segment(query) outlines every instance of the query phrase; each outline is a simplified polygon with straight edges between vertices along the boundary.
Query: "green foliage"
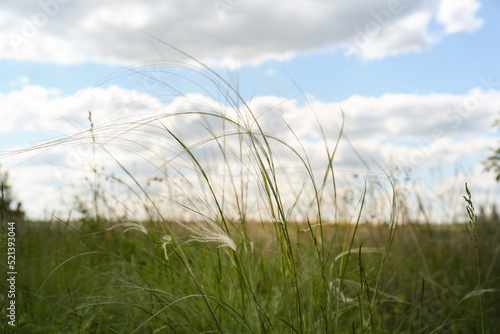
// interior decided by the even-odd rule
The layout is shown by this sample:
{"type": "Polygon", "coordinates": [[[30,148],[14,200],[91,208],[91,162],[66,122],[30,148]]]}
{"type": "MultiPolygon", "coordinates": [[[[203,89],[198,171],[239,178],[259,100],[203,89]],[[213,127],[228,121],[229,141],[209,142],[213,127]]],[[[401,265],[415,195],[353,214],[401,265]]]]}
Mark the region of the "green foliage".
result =
{"type": "MultiPolygon", "coordinates": [[[[494,148],[492,155],[490,155],[487,159],[483,161],[483,164],[485,171],[490,172],[488,171],[493,171],[496,175],[496,182],[500,181],[500,147],[495,149],[494,148]]],[[[497,119],[493,125],[495,127],[499,127],[500,125],[500,119],[497,119]]]]}
{"type": "MultiPolygon", "coordinates": [[[[361,224],[352,240],[358,250],[341,256],[344,236],[354,233],[354,227],[347,225],[324,227],[325,246],[333,251],[326,255],[324,269],[318,259],[318,245],[306,232],[290,233],[302,308],[302,325],[296,319],[293,310],[296,297],[285,269],[278,264],[282,261],[276,236],[254,237],[261,226],[247,225],[253,248],[238,247],[236,252],[223,252],[213,244],[194,242],[186,243],[188,236],[180,233],[177,242],[166,245],[170,257],[166,261],[160,240],[161,231],[152,231],[147,234],[131,231],[124,233],[114,229],[92,237],[100,242],[89,244],[88,239],[68,226],[53,226],[38,222],[36,226],[18,237],[18,324],[20,332],[41,333],[55,332],[88,333],[138,333],[159,331],[182,333],[217,331],[232,333],[287,332],[332,332],[343,333],[360,332],[476,332],[481,326],[481,321],[471,310],[482,295],[485,315],[485,332],[494,332],[500,328],[497,285],[500,278],[500,266],[496,263],[495,242],[499,235],[498,229],[488,225],[489,235],[481,235],[478,247],[482,262],[489,266],[479,268],[483,277],[488,277],[479,293],[474,269],[475,259],[470,256],[474,249],[461,225],[438,226],[420,225],[405,225],[400,227],[385,262],[375,290],[383,249],[376,247],[384,244],[390,226],[361,224]],[[340,285],[336,284],[340,278],[337,264],[350,258],[340,285]],[[326,278],[326,291],[323,282],[326,278]]],[[[5,306],[0,314],[5,319],[5,306]]]]}
{"type": "Polygon", "coordinates": [[[8,172],[4,171],[3,172],[0,166],[0,197],[1,201],[0,202],[0,221],[2,222],[13,219],[15,217],[17,218],[22,213],[19,206],[17,210],[13,208],[14,201],[14,197],[12,193],[12,189],[11,185],[9,181],[9,176],[8,172]]]}
{"type": "Polygon", "coordinates": [[[488,157],[483,163],[486,172],[487,171],[492,171],[496,174],[495,178],[497,182],[500,181],[500,148],[496,148],[498,149],[494,150],[493,154],[488,157]]]}

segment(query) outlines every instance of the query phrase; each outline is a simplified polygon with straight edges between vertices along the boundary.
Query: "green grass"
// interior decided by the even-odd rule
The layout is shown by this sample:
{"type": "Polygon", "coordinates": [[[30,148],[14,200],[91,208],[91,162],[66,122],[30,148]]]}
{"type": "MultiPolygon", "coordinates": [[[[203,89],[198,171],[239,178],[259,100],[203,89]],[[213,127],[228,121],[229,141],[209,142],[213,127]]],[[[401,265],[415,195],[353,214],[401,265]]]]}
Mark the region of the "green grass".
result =
{"type": "MultiPolygon", "coordinates": [[[[251,247],[244,247],[239,240],[237,251],[220,248],[211,243],[187,242],[190,238],[179,230],[178,244],[166,246],[170,257],[166,261],[160,240],[161,232],[151,230],[147,235],[133,231],[124,233],[114,230],[85,235],[62,225],[34,224],[17,238],[18,260],[18,330],[23,333],[71,332],[76,333],[128,333],[169,332],[184,333],[220,331],[230,333],[260,332],[293,333],[342,332],[468,333],[481,331],[481,318],[477,288],[474,246],[462,224],[445,226],[415,225],[401,225],[381,267],[389,225],[359,225],[351,254],[337,257],[345,249],[344,236],[350,239],[355,227],[344,225],[324,227],[325,258],[319,261],[318,248],[309,232],[300,231],[307,226],[289,226],[297,286],[293,288],[290,276],[282,262],[286,260],[271,226],[267,226],[269,233],[262,234],[262,226],[247,225],[251,247]],[[302,320],[296,319],[300,301],[302,320]],[[298,302],[295,289],[301,293],[298,302]],[[337,284],[341,276],[344,284],[337,284]]],[[[482,300],[485,317],[485,332],[493,333],[500,328],[500,311],[496,289],[500,278],[497,241],[499,235],[497,226],[485,223],[479,226],[478,244],[483,282],[482,300]]],[[[6,319],[5,306],[1,310],[2,320],[6,319]]]]}

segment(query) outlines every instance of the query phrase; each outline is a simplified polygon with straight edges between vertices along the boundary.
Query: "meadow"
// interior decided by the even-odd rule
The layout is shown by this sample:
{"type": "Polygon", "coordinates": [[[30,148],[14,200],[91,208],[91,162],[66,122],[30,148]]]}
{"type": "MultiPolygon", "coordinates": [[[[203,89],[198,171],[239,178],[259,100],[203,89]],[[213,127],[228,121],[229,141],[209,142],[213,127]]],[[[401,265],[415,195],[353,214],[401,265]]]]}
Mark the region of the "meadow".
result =
{"type": "MultiPolygon", "coordinates": [[[[305,231],[307,224],[291,224],[287,226],[287,236],[280,236],[272,225],[249,224],[246,237],[239,235],[236,250],[190,240],[188,234],[177,231],[178,238],[165,244],[160,243],[162,231],[151,226],[147,234],[136,231],[96,230],[90,233],[59,223],[30,222],[30,226],[17,237],[18,279],[18,311],[17,332],[22,333],[257,333],[266,332],[289,333],[495,333],[500,325],[500,312],[497,289],[500,277],[498,231],[497,223],[482,222],[478,227],[478,268],[476,264],[476,249],[463,224],[442,225],[408,224],[395,228],[385,224],[336,225],[324,227],[322,240],[317,232],[305,231]],[[478,287],[478,274],[482,283],[478,287]]],[[[16,332],[6,327],[6,307],[4,303],[1,313],[5,333],[16,332]]],[[[2,267],[7,264],[2,256],[2,267]]]]}
{"type": "MultiPolygon", "coordinates": [[[[141,119],[127,119],[121,124],[101,125],[89,111],[89,127],[75,135],[29,149],[44,150],[86,140],[92,148],[89,163],[88,191],[82,194],[74,208],[80,213],[78,218],[64,219],[55,215],[44,221],[18,221],[16,239],[17,299],[17,322],[15,328],[7,326],[6,289],[0,291],[2,332],[38,333],[494,333],[500,329],[499,285],[500,279],[498,221],[478,220],[471,194],[464,187],[462,205],[470,220],[444,224],[409,219],[404,209],[412,204],[401,197],[398,182],[389,171],[381,168],[387,187],[382,192],[367,178],[358,178],[357,195],[344,201],[334,159],[338,144],[343,140],[343,122],[333,139],[323,131],[322,121],[318,120],[318,132],[324,147],[323,168],[317,169],[306,139],[282,119],[282,129],[288,130],[288,138],[276,137],[233,87],[223,77],[199,63],[186,69],[215,85],[223,101],[216,107],[190,96],[191,107],[184,106],[174,112],[141,119]],[[156,168],[155,187],[151,186],[111,149],[126,143],[138,150],[155,143],[164,150],[140,155],[156,168]],[[168,121],[172,119],[194,119],[199,126],[198,137],[184,139],[168,121]],[[99,167],[102,151],[123,173],[105,175],[99,167]],[[200,147],[211,146],[212,154],[225,166],[218,170],[205,163],[200,147]],[[370,222],[365,215],[366,207],[380,204],[386,214],[370,222]],[[146,214],[134,220],[134,208],[126,200],[131,200],[146,214]],[[174,207],[182,215],[172,218],[168,215],[174,207]]],[[[4,227],[1,243],[2,251],[8,246],[4,227]]],[[[1,259],[2,268],[8,268],[4,250],[1,259]]]]}

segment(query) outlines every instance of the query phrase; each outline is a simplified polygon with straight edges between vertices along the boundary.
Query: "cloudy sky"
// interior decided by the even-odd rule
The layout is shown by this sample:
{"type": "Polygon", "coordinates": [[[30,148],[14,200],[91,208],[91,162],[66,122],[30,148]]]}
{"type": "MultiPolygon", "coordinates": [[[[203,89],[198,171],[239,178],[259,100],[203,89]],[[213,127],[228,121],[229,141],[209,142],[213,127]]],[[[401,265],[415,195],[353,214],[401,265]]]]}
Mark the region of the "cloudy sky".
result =
{"type": "MultiPolygon", "coordinates": [[[[95,184],[90,172],[95,164],[100,169],[99,184],[110,174],[135,188],[120,166],[128,169],[140,183],[162,178],[169,186],[151,185],[150,192],[179,205],[205,191],[197,186],[195,167],[167,130],[187,145],[195,145],[194,153],[205,165],[216,188],[234,166],[247,165],[248,172],[231,178],[260,191],[249,167],[256,164],[248,151],[239,151],[233,136],[226,136],[231,167],[221,166],[220,142],[213,135],[236,131],[260,128],[307,156],[318,177],[327,165],[327,151],[334,148],[345,120],[334,162],[343,198],[359,196],[359,179],[369,179],[374,195],[388,171],[398,180],[402,194],[425,202],[425,213],[414,209],[413,216],[426,215],[445,220],[449,207],[462,208],[463,184],[467,181],[480,204],[495,203],[500,190],[492,175],[484,173],[481,164],[497,141],[497,131],[492,125],[500,110],[500,47],[498,43],[500,4],[493,0],[421,0],[327,1],[323,0],[265,1],[235,0],[135,1],[20,0],[0,4],[0,164],[9,170],[16,197],[20,199],[29,215],[35,217],[76,209],[74,196],[95,184]],[[200,114],[210,112],[221,117],[200,114]],[[92,111],[92,128],[88,118],[92,111]]],[[[274,144],[276,162],[289,178],[285,188],[293,203],[305,181],[296,160],[283,145],[274,144]]],[[[308,216],[306,206],[296,209],[308,216]]],[[[376,217],[378,203],[371,206],[376,217]]]]}

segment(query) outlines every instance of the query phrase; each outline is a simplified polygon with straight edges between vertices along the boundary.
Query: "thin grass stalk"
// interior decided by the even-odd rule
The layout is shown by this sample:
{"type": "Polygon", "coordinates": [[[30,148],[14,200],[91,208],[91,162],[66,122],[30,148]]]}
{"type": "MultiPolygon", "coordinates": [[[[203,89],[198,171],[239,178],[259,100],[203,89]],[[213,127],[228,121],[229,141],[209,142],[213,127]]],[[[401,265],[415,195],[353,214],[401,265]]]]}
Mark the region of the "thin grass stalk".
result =
{"type": "Polygon", "coordinates": [[[231,234],[227,225],[224,213],[217,197],[208,177],[205,171],[190,149],[176,136],[169,129],[164,126],[165,130],[181,145],[184,150],[190,157],[196,165],[197,169],[201,173],[203,178],[206,183],[211,194],[215,202],[221,221],[226,233],[229,235],[231,234]]]}
{"type": "Polygon", "coordinates": [[[208,302],[207,296],[197,281],[193,273],[183,252],[179,252],[177,251],[178,247],[177,245],[174,247],[172,247],[174,252],[178,257],[186,269],[191,279],[200,293],[206,305],[215,324],[219,333],[223,333],[222,329],[218,320],[212,308],[208,302]]]}
{"type": "Polygon", "coordinates": [[[395,237],[395,233],[397,229],[397,193],[395,185],[393,179],[389,176],[385,170],[384,171],[391,184],[392,192],[392,196],[391,213],[389,223],[389,233],[387,241],[385,245],[385,249],[382,255],[382,258],[378,269],[376,281],[375,286],[375,293],[373,297],[371,302],[374,303],[376,294],[377,294],[380,283],[381,276],[384,265],[395,237]]]}
{"type": "Polygon", "coordinates": [[[354,239],[356,235],[359,225],[366,197],[366,179],[365,184],[362,195],[360,201],[360,207],[358,215],[354,229],[353,234],[351,238],[345,262],[343,265],[344,257],[342,257],[340,265],[341,270],[340,272],[338,292],[337,295],[335,325],[336,330],[338,326],[338,320],[340,312],[340,292],[344,292],[344,280],[348,265],[350,256],[354,242],[354,239]]]}
{"type": "MultiPolygon", "coordinates": [[[[317,217],[320,230],[321,241],[320,246],[317,240],[317,236],[313,232],[312,227],[308,217],[307,222],[314,242],[314,246],[317,252],[321,275],[326,301],[322,308],[323,312],[323,319],[325,319],[325,330],[328,331],[328,324],[327,319],[329,318],[326,312],[327,312],[328,295],[330,294],[328,280],[326,276],[326,263],[324,245],[323,223],[321,211],[321,198],[320,191],[318,190],[314,176],[312,167],[305,149],[300,140],[288,123],[284,122],[290,131],[298,141],[304,153],[304,157],[301,157],[295,149],[290,148],[299,158],[307,171],[311,184],[313,188],[315,197],[314,200],[317,206],[317,217]]],[[[321,125],[318,126],[322,129],[321,125]]]]}
{"type": "Polygon", "coordinates": [[[474,212],[474,205],[473,205],[471,193],[466,182],[465,184],[467,197],[463,196],[467,204],[466,210],[468,214],[469,220],[469,226],[466,225],[466,229],[471,239],[474,243],[475,251],[476,269],[479,294],[479,304],[481,320],[481,333],[485,332],[484,325],[485,319],[483,307],[482,292],[482,288],[480,271],[479,252],[478,246],[477,227],[477,217],[474,212]]]}
{"type": "Polygon", "coordinates": [[[267,324],[272,327],[271,322],[264,309],[260,304],[252,288],[252,285],[245,266],[238,252],[233,252],[233,263],[239,276],[241,283],[250,295],[252,303],[256,312],[259,321],[260,327],[260,332],[265,333],[267,332],[264,320],[266,320],[267,324]]]}
{"type": "Polygon", "coordinates": [[[264,149],[260,144],[256,137],[251,136],[253,145],[255,149],[256,158],[259,165],[266,197],[270,206],[272,216],[277,234],[283,254],[292,287],[294,294],[297,307],[297,315],[299,319],[300,329],[301,333],[303,330],[303,321],[300,295],[298,286],[298,282],[293,251],[287,225],[287,218],[281,201],[281,197],[279,193],[274,164],[269,144],[266,140],[268,150],[264,149]],[[258,154],[259,150],[263,154],[269,168],[269,173],[260,154],[258,154]],[[275,203],[276,208],[274,209],[273,203],[275,203]],[[260,149],[256,148],[259,144],[260,149]]]}
{"type": "Polygon", "coordinates": [[[420,301],[420,305],[418,321],[418,326],[421,331],[422,329],[422,321],[423,307],[424,299],[425,283],[425,279],[423,276],[422,278],[421,292],[420,301]]]}
{"type": "MultiPolygon", "coordinates": [[[[246,225],[244,209],[242,206],[244,202],[244,196],[245,192],[242,186],[240,190],[242,198],[239,198],[237,189],[236,185],[234,181],[234,176],[227,156],[227,152],[226,139],[227,139],[225,127],[226,127],[226,120],[225,116],[221,116],[222,124],[223,128],[222,133],[222,144],[220,141],[220,136],[218,136],[208,124],[203,127],[209,132],[211,136],[216,142],[218,146],[223,157],[223,160],[228,173],[229,173],[229,177],[234,194],[234,197],[236,201],[236,204],[240,218],[240,223],[242,227],[243,231],[244,244],[246,250],[247,236],[246,225]]],[[[226,170],[225,168],[222,183],[223,181],[222,190],[222,199],[225,200],[226,170]]],[[[241,136],[240,138],[240,157],[241,165],[240,175],[243,176],[243,166],[242,154],[243,146],[242,148],[241,136]]],[[[221,202],[222,211],[224,211],[224,202],[221,202]]],[[[243,180],[240,182],[243,183],[243,180]]]]}
{"type": "MultiPolygon", "coordinates": [[[[165,126],[165,129],[182,147],[185,153],[187,153],[196,165],[198,170],[202,175],[204,180],[207,184],[215,202],[218,210],[221,217],[222,222],[225,228],[227,233],[229,234],[229,230],[224,217],[223,211],[207,176],[203,168],[190,149],[177,137],[168,129],[165,126]]],[[[264,322],[262,316],[262,312],[261,308],[251,287],[250,281],[247,274],[242,262],[238,257],[236,252],[234,252],[235,259],[234,263],[237,269],[240,274],[240,278],[242,283],[252,297],[252,301],[254,304],[261,327],[262,331],[265,332],[265,327],[264,322]]]]}
{"type": "MultiPolygon", "coordinates": [[[[363,291],[366,295],[366,303],[365,303],[368,310],[369,322],[369,327],[367,329],[369,328],[374,329],[374,320],[372,306],[373,306],[373,302],[371,302],[370,291],[370,287],[369,287],[366,275],[364,268],[362,264],[361,256],[362,252],[362,242],[359,247],[358,262],[359,267],[360,283],[360,288],[362,293],[363,291]]],[[[374,298],[376,294],[376,290],[373,295],[373,299],[374,298]]]]}
{"type": "Polygon", "coordinates": [[[90,110],[89,113],[88,119],[90,123],[90,131],[92,142],[92,154],[93,160],[92,164],[93,180],[93,198],[95,214],[95,223],[93,224],[98,224],[99,215],[98,200],[98,182],[97,178],[98,178],[96,162],[96,141],[94,133],[94,123],[92,119],[92,114],[90,110]]]}

